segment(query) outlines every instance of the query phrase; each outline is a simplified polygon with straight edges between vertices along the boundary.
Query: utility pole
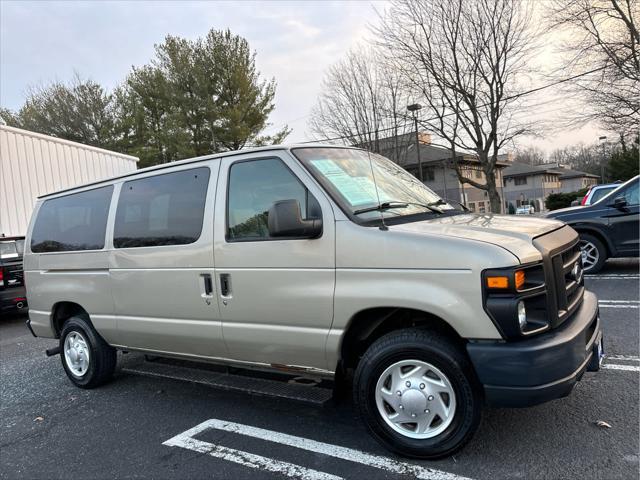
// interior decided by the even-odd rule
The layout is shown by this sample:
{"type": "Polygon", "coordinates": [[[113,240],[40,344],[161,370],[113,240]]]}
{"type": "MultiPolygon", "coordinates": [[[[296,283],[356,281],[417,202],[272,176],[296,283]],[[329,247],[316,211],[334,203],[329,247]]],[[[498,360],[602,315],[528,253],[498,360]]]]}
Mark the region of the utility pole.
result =
{"type": "Polygon", "coordinates": [[[417,113],[422,107],[420,104],[417,103],[406,106],[408,111],[412,112],[414,120],[415,130],[416,147],[416,151],[418,166],[418,179],[424,184],[422,164],[420,152],[420,146],[418,128],[418,124],[417,113]]]}
{"type": "Polygon", "coordinates": [[[606,153],[606,142],[607,136],[601,136],[600,135],[599,140],[601,142],[602,148],[601,169],[601,181],[604,185],[605,181],[605,170],[604,165],[606,153]]]}

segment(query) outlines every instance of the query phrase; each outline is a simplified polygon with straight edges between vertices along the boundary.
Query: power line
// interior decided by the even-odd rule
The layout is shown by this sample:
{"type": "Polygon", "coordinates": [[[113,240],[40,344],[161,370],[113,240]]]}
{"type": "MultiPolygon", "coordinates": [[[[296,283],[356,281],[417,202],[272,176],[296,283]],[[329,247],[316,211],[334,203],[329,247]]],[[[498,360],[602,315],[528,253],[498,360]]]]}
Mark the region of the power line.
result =
{"type": "MultiPolygon", "coordinates": [[[[574,80],[578,78],[592,74],[605,69],[608,66],[603,66],[568,77],[563,79],[557,80],[548,84],[538,87],[506,97],[499,101],[503,102],[516,99],[564,83],[574,80]]],[[[358,133],[358,135],[363,135],[383,132],[400,128],[404,128],[414,121],[410,120],[403,124],[387,128],[368,131],[358,133]]],[[[450,112],[442,115],[421,120],[422,123],[437,120],[444,117],[448,117],[456,114],[456,112],[450,112]]],[[[348,135],[346,136],[340,136],[322,139],[319,141],[330,141],[354,138],[357,135],[348,135]]],[[[316,143],[319,140],[311,140],[313,141],[298,142],[302,144],[316,143]]],[[[486,103],[476,107],[477,109],[486,107],[490,105],[490,103],[486,103]]],[[[464,109],[460,112],[468,112],[472,109],[464,109]]],[[[407,116],[403,114],[403,116],[411,118],[407,116]]]]}

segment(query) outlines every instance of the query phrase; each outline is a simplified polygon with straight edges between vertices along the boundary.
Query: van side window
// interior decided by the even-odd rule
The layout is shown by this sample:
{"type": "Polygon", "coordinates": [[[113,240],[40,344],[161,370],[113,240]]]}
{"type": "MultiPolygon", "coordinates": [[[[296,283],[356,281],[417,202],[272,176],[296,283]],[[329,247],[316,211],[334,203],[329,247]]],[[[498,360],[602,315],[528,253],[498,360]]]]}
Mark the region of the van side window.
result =
{"type": "Polygon", "coordinates": [[[278,159],[265,159],[263,160],[240,161],[232,165],[230,169],[228,188],[227,221],[228,226],[227,237],[228,241],[256,241],[269,239],[267,218],[268,211],[275,201],[293,199],[299,202],[301,212],[305,219],[314,218],[321,218],[321,210],[317,201],[282,161],[278,159]]]}
{"type": "Polygon", "coordinates": [[[31,249],[34,253],[89,250],[98,250],[104,248],[106,227],[113,186],[104,187],[51,199],[44,201],[38,212],[31,237],[31,249]]]}
{"type": "Polygon", "coordinates": [[[202,167],[143,178],[126,182],[122,186],[118,202],[114,227],[114,248],[125,248],[189,244],[198,240],[202,230],[210,168],[202,167]]]}

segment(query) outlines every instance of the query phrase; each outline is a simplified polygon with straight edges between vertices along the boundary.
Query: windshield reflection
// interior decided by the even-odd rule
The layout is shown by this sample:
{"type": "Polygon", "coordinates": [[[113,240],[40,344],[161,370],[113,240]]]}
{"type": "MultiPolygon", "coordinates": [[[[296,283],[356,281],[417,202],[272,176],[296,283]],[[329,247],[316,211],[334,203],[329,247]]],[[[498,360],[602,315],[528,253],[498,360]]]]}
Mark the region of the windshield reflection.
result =
{"type": "Polygon", "coordinates": [[[293,152],[302,163],[307,166],[340,205],[353,215],[358,211],[362,211],[385,203],[398,204],[407,204],[396,208],[390,208],[379,211],[360,212],[357,217],[362,220],[381,218],[380,216],[390,217],[414,215],[420,213],[435,214],[426,205],[437,205],[439,210],[455,210],[452,206],[442,200],[439,196],[402,168],[383,156],[361,150],[342,148],[313,148],[294,149],[293,152]]]}

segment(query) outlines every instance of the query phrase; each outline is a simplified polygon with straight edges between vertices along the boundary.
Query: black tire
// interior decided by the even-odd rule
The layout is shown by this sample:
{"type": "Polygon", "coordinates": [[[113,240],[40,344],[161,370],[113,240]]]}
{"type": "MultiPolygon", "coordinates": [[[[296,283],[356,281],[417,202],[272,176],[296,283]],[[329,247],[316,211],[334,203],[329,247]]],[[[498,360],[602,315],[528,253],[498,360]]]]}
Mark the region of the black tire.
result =
{"type": "Polygon", "coordinates": [[[79,317],[72,317],[64,323],[60,336],[60,355],[63,367],[68,377],[74,385],[81,388],[88,389],[97,387],[108,381],[111,377],[115,369],[117,358],[117,354],[115,349],[106,343],[85,318],[79,317]],[[80,376],[73,374],[71,368],[67,363],[65,352],[65,339],[74,332],[79,333],[87,342],[89,358],[89,364],[85,373],[80,376]]]}
{"type": "Polygon", "coordinates": [[[470,440],[480,423],[482,404],[481,388],[465,352],[444,336],[432,331],[420,329],[406,329],[389,333],[376,341],[371,345],[359,363],[354,377],[354,400],[359,409],[361,417],[371,433],[384,447],[403,456],[422,459],[436,459],[448,456],[459,450],[470,440]],[[377,408],[375,397],[376,384],[379,378],[388,367],[401,360],[420,360],[431,364],[445,374],[449,380],[456,396],[456,404],[455,413],[450,425],[443,431],[432,438],[420,439],[410,438],[392,429],[382,417],[377,408]]]}
{"type": "Polygon", "coordinates": [[[583,265],[584,269],[584,273],[594,274],[600,271],[603,267],[607,259],[607,250],[601,240],[595,236],[587,233],[579,233],[581,244],[582,249],[582,242],[590,243],[596,249],[598,253],[598,257],[597,262],[588,268],[587,269],[587,265],[583,265]]]}

